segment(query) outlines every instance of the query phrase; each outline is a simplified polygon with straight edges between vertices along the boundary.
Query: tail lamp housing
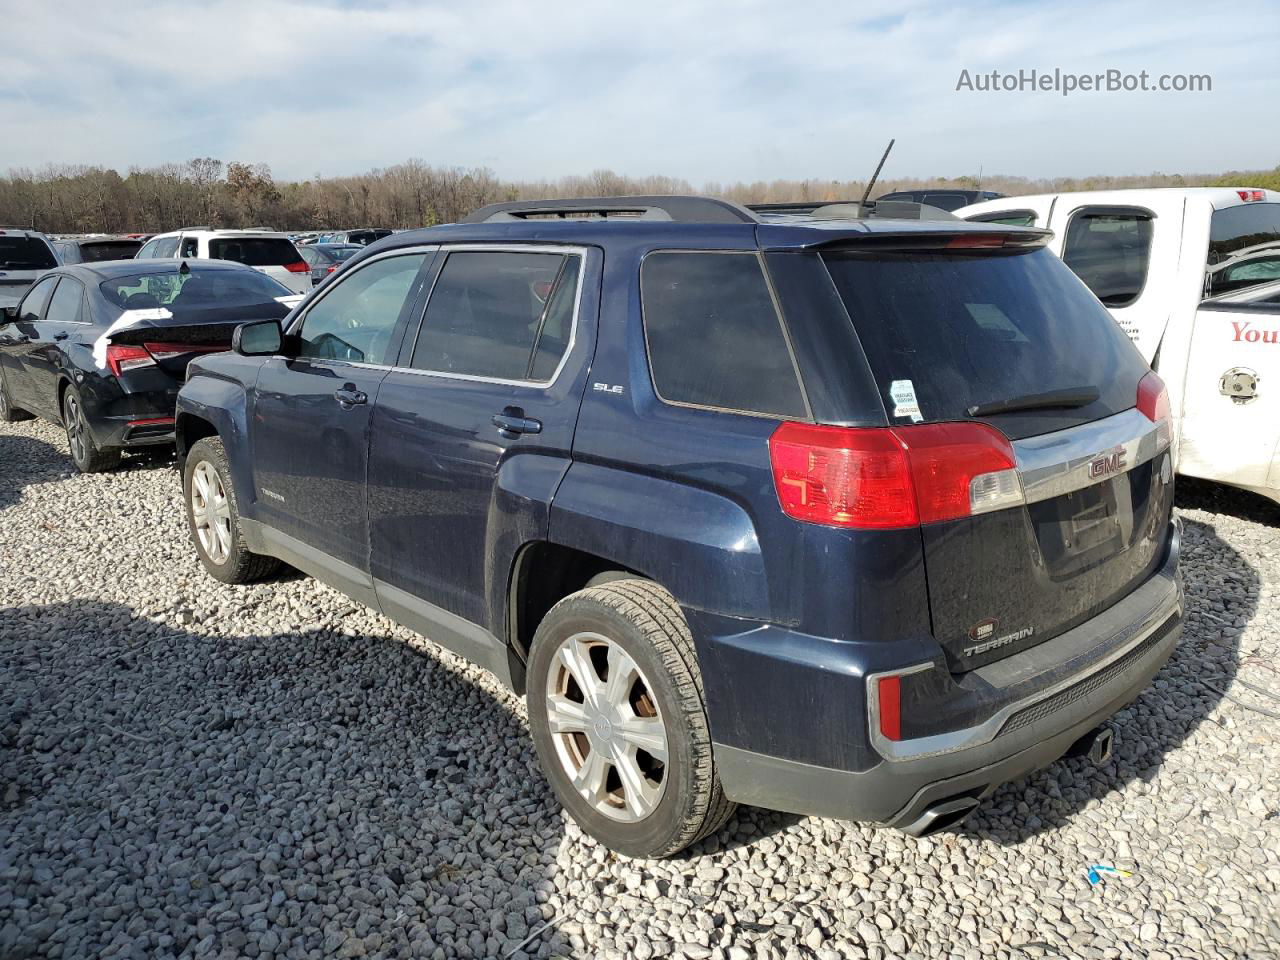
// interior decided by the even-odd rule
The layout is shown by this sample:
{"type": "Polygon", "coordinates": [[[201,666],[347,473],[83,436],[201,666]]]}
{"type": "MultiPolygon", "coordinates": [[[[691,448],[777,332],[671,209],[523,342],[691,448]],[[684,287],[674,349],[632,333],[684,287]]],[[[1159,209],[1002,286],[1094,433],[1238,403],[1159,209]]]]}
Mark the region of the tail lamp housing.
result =
{"type": "Polygon", "coordinates": [[[1153,371],[1147,373],[1140,381],[1137,388],[1136,407],[1148,419],[1158,426],[1161,447],[1169,445],[1172,440],[1172,425],[1171,408],[1167,388],[1160,377],[1153,371]]]}
{"type": "Polygon", "coordinates": [[[145,347],[137,345],[123,344],[110,344],[107,348],[107,365],[112,374],[118,377],[129,371],[149,366],[155,365],[155,360],[145,347]]]}
{"type": "Polygon", "coordinates": [[[770,456],[775,487],[783,512],[797,520],[830,526],[860,529],[896,529],[970,516],[1023,503],[1023,493],[1011,442],[1000,432],[985,424],[967,421],[882,428],[848,428],[785,422],[770,437],[770,456]]]}
{"type": "Polygon", "coordinates": [[[284,269],[292,273],[309,273],[311,268],[303,259],[298,261],[284,265],[284,269]]]}

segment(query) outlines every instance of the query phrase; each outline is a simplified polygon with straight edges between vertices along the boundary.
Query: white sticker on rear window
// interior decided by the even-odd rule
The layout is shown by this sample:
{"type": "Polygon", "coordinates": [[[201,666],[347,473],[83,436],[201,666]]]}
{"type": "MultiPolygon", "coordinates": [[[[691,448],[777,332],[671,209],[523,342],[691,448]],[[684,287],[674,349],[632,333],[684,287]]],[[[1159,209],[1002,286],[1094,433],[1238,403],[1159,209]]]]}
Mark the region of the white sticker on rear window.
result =
{"type": "Polygon", "coordinates": [[[894,404],[892,416],[896,418],[908,417],[914,422],[919,422],[923,419],[912,380],[895,380],[890,384],[889,395],[894,404]]]}

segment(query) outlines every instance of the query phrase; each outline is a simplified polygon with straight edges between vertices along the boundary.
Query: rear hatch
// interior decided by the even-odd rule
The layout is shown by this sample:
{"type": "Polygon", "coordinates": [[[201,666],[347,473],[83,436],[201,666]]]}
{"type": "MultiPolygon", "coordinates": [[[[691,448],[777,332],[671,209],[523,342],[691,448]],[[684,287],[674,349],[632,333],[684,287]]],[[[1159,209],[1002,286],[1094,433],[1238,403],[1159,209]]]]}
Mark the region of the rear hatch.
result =
{"type": "Polygon", "coordinates": [[[969,421],[989,425],[1011,442],[1010,486],[978,514],[921,525],[933,631],[955,673],[972,669],[1052,638],[1111,606],[1147,578],[1163,557],[1172,497],[1167,416],[1162,427],[1153,422],[1157,397],[1144,360],[1103,307],[1059,260],[1044,248],[1003,245],[997,236],[985,241],[970,236],[950,247],[944,237],[933,249],[866,244],[824,252],[825,262],[857,331],[892,425],[969,421]],[[1138,410],[1140,381],[1147,395],[1143,412],[1138,410]]]}
{"type": "Polygon", "coordinates": [[[170,270],[114,277],[99,284],[108,303],[120,311],[99,346],[99,363],[121,373],[154,366],[180,381],[184,379],[188,364],[199,355],[229,350],[233,332],[241,323],[263,319],[283,319],[300,299],[266,276],[250,271],[219,266],[203,267],[200,261],[189,261],[170,270]]]}
{"type": "Polygon", "coordinates": [[[41,273],[58,266],[53,250],[42,237],[19,232],[0,230],[0,306],[15,304],[41,273]]]}
{"type": "Polygon", "coordinates": [[[312,285],[310,268],[302,258],[292,241],[282,236],[248,236],[238,237],[215,237],[209,240],[210,258],[230,260],[250,266],[267,275],[299,294],[308,292],[312,285]]]}

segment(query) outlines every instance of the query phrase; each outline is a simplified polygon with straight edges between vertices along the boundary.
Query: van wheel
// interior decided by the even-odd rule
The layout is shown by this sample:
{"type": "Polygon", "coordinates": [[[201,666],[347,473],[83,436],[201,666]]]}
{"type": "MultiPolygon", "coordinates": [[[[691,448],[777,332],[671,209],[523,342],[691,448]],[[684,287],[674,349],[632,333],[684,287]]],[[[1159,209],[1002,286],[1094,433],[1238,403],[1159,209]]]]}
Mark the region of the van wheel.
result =
{"type": "Polygon", "coordinates": [[[539,758],[557,796],[584,831],[612,849],[632,857],[652,858],[670,856],[723,826],[736,806],[725,798],[715,769],[700,673],[689,629],[672,594],[651,581],[628,577],[585,589],[558,602],[540,623],[534,638],[527,672],[529,720],[539,758]]]}
{"type": "Polygon", "coordinates": [[[103,449],[98,446],[84,412],[82,397],[76,387],[68,386],[63,394],[62,409],[62,418],[72,460],[77,470],[86,474],[114,470],[120,463],[122,456],[120,449],[103,449]]]}
{"type": "Polygon", "coordinates": [[[33,419],[33,414],[12,405],[8,393],[2,372],[0,372],[0,422],[15,422],[33,419]]]}
{"type": "Polygon", "coordinates": [[[223,443],[218,437],[207,437],[193,445],[186,459],[183,475],[183,490],[189,529],[199,557],[207,572],[217,580],[230,584],[249,583],[274,573],[281,565],[276,558],[250,552],[245,544],[237,503],[223,443]]]}

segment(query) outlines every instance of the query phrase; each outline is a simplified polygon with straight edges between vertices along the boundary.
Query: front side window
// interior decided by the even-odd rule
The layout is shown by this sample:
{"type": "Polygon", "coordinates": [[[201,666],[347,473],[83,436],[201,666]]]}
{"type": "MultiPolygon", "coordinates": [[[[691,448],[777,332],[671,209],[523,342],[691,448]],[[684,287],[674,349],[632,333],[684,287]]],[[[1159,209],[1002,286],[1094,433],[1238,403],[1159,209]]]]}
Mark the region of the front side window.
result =
{"type": "Polygon", "coordinates": [[[380,365],[391,362],[392,336],[406,303],[418,289],[416,283],[427,254],[418,253],[385,258],[345,275],[319,300],[308,310],[299,332],[301,357],[380,365]]]}
{"type": "Polygon", "coordinates": [[[1152,233],[1152,220],[1150,216],[1131,212],[1090,211],[1074,215],[1069,223],[1061,257],[1105,306],[1115,308],[1128,306],[1137,300],[1145,284],[1149,262],[1152,233]]]}
{"type": "Polygon", "coordinates": [[[170,258],[176,256],[180,239],[178,236],[161,238],[157,243],[153,256],[159,258],[170,258]]]}
{"type": "Polygon", "coordinates": [[[749,253],[658,252],[646,256],[641,271],[642,305],[652,378],[659,397],[667,402],[793,418],[807,417],[806,406],[788,345],[757,256],[749,253]]]}
{"type": "Polygon", "coordinates": [[[19,315],[22,322],[38,322],[43,316],[48,302],[58,278],[54,277],[46,277],[34,285],[26,295],[22,302],[19,315]]]}
{"type": "Polygon", "coordinates": [[[142,246],[136,255],[134,259],[146,259],[156,257],[156,250],[160,242],[153,239],[142,246]]]}
{"type": "Polygon", "coordinates": [[[1236,291],[1261,283],[1280,278],[1280,204],[1255,202],[1218,210],[1212,214],[1210,241],[1207,262],[1207,294],[1211,296],[1236,291]]]}
{"type": "Polygon", "coordinates": [[[435,284],[411,358],[412,367],[432,372],[526,382],[548,380],[567,350],[575,307],[580,258],[576,255],[536,252],[459,251],[450,253],[435,284]]]}
{"type": "Polygon", "coordinates": [[[58,285],[49,303],[46,315],[47,322],[64,324],[81,322],[81,312],[83,300],[83,287],[77,280],[64,277],[58,285]]]}

